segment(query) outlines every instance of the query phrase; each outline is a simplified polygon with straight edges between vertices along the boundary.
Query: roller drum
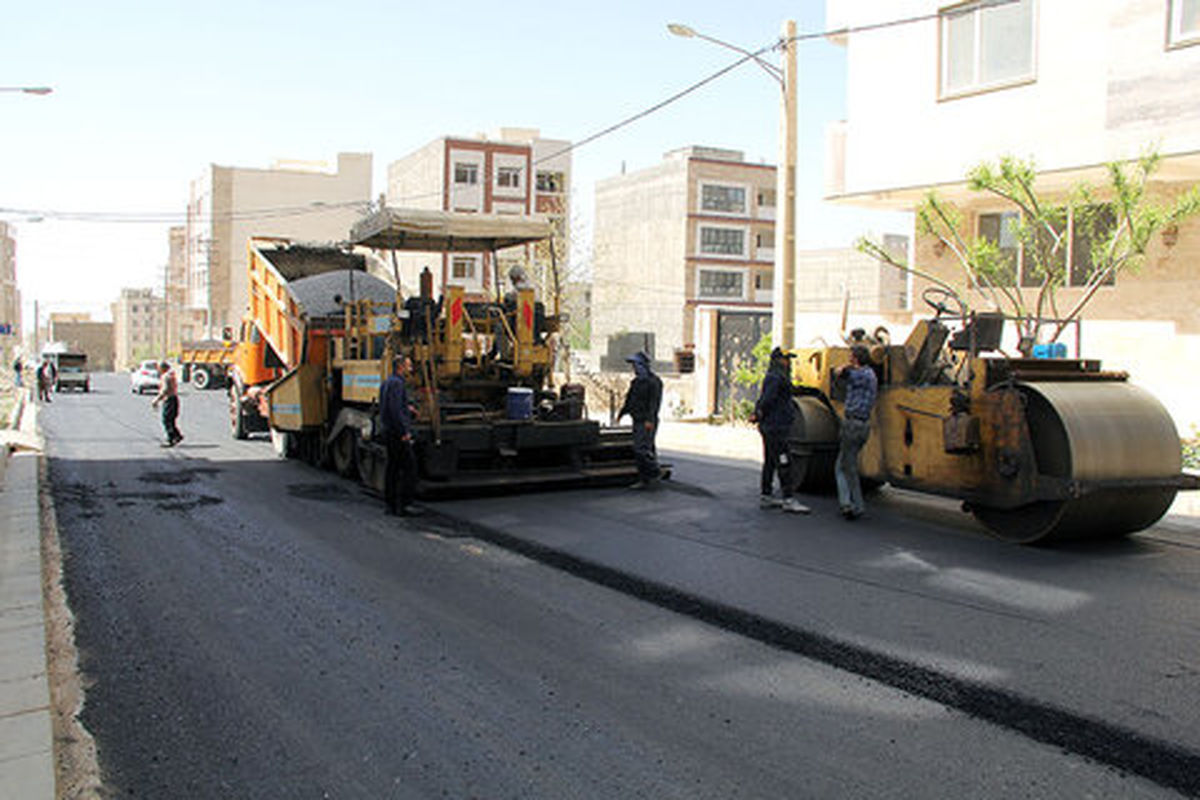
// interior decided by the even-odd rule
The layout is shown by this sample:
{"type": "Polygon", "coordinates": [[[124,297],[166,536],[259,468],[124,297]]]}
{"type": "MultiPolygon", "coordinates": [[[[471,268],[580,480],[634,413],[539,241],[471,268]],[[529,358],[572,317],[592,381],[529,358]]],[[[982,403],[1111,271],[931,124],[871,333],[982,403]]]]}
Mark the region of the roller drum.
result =
{"type": "Polygon", "coordinates": [[[1177,491],[1172,487],[1135,485],[1137,481],[1168,481],[1178,476],[1182,466],[1180,442],[1172,419],[1160,402],[1146,391],[1124,382],[1023,383],[1020,387],[1026,398],[1026,417],[1039,474],[1078,483],[1084,491],[1081,496],[1066,500],[1046,500],[1013,509],[975,507],[975,515],[996,534],[1009,540],[1026,543],[1085,538],[1107,538],[1129,534],[1153,525],[1169,508],[1177,491]]]}

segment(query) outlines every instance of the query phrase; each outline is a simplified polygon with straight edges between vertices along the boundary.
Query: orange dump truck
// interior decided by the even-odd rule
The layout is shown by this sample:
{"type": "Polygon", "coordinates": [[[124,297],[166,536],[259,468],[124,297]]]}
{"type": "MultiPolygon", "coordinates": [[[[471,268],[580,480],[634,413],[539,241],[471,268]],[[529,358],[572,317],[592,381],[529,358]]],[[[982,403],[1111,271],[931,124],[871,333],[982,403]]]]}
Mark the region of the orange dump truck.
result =
{"type": "Polygon", "coordinates": [[[236,342],[210,339],[185,342],[181,345],[179,361],[182,368],[182,380],[190,383],[199,390],[218,389],[225,385],[227,368],[232,363],[236,342]]]}
{"type": "Polygon", "coordinates": [[[344,336],[344,304],[364,299],[393,304],[395,291],[385,282],[366,273],[366,256],[335,248],[296,244],[284,239],[253,238],[248,245],[249,304],[228,367],[228,390],[231,433],[236,438],[246,438],[250,433],[268,431],[269,408],[265,389],[278,379],[304,365],[326,365],[330,339],[344,336]]]}

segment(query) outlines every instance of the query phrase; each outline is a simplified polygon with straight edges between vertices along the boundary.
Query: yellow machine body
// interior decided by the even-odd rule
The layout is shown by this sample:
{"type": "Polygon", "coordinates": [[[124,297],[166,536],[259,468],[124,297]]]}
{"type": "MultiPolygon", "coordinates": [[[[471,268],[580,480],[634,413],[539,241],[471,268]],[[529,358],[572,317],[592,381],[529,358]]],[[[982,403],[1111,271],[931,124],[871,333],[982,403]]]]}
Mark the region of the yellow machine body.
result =
{"type": "MultiPolygon", "coordinates": [[[[949,329],[936,319],[919,322],[903,346],[890,345],[884,337],[864,339],[879,381],[878,397],[872,413],[870,436],[859,457],[860,472],[865,481],[958,498],[996,535],[1019,542],[1123,535],[1152,525],[1169,507],[1178,489],[1197,487],[1194,477],[1181,474],[1181,445],[1171,417],[1153,396],[1128,382],[1125,373],[1103,372],[1098,362],[1075,359],[1014,359],[982,354],[947,344],[949,329]]],[[[845,391],[834,371],[850,362],[850,344],[842,346],[798,349],[792,367],[800,414],[792,438],[802,486],[829,485],[845,391]]]]}
{"type": "Polygon", "coordinates": [[[327,420],[327,392],[325,384],[326,373],[320,364],[303,364],[284,375],[267,389],[269,397],[269,423],[272,429],[290,432],[301,432],[307,427],[323,425],[327,420]]]}

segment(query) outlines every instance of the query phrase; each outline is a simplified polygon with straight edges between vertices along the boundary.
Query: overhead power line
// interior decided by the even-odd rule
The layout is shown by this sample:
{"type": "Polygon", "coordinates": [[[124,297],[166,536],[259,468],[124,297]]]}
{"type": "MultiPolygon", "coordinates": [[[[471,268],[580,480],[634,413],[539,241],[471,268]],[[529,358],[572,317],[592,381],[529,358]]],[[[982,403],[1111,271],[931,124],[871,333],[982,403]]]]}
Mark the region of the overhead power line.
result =
{"type": "MultiPolygon", "coordinates": [[[[626,117],[558,150],[531,162],[534,166],[572,152],[614,133],[675,103],[750,61],[756,60],[765,53],[780,49],[788,43],[867,32],[940,19],[944,12],[934,12],[887,21],[798,34],[787,39],[781,38],[741,57],[668,97],[636,113],[626,117]]],[[[48,209],[28,209],[0,207],[0,215],[18,216],[33,220],[46,219],[77,222],[137,224],[167,224],[188,222],[188,212],[170,211],[128,212],[94,211],[67,211],[48,209]]],[[[312,204],[301,206],[249,209],[221,214],[191,215],[192,221],[269,219],[325,213],[331,210],[359,208],[366,210],[370,205],[370,201],[351,201],[342,203],[312,204]]],[[[394,198],[398,204],[440,196],[440,191],[394,198]]],[[[984,0],[978,7],[995,7],[1016,3],[1022,0],[984,0]]]]}

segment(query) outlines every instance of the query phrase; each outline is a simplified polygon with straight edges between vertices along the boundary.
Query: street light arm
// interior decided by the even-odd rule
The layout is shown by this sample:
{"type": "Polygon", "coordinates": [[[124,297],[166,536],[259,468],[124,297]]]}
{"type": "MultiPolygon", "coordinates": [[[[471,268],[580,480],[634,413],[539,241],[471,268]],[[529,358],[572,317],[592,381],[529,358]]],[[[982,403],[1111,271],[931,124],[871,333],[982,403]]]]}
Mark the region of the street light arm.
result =
{"type": "Polygon", "coordinates": [[[53,92],[53,88],[44,86],[38,87],[4,86],[0,86],[0,92],[17,92],[38,95],[47,95],[53,92]]]}
{"type": "Polygon", "coordinates": [[[698,38],[741,54],[751,59],[783,88],[785,88],[785,82],[782,71],[777,67],[761,59],[760,54],[770,49],[774,49],[779,46],[778,44],[753,52],[738,46],[699,32],[687,26],[675,23],[667,25],[669,31],[674,35],[686,38],[698,38]]]}

